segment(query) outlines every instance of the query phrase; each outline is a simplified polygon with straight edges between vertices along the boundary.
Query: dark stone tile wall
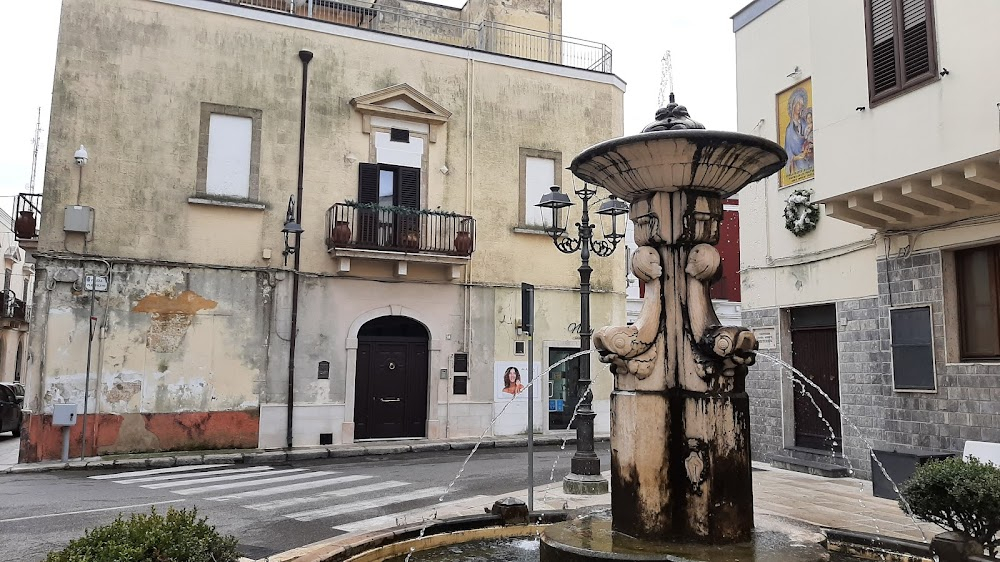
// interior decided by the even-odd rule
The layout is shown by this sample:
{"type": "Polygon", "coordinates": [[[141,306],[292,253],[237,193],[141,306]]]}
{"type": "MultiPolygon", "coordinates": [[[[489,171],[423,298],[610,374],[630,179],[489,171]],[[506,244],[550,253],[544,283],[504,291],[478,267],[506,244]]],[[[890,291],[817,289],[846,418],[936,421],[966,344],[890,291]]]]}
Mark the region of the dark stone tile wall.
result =
{"type": "Polygon", "coordinates": [[[838,342],[841,418],[844,459],[853,468],[857,477],[870,478],[869,445],[878,446],[883,440],[881,409],[884,405],[887,384],[891,384],[885,354],[882,350],[879,299],[874,297],[836,302],[838,342]]]}
{"type": "MultiPolygon", "coordinates": [[[[759,356],[756,363],[751,366],[746,385],[750,401],[751,423],[751,439],[752,459],[759,461],[768,461],[771,455],[783,450],[782,433],[781,373],[779,364],[759,356]]],[[[772,327],[776,330],[775,348],[760,351],[780,358],[780,348],[781,336],[779,326],[779,308],[748,310],[742,311],[742,324],[752,329],[772,327]]]]}

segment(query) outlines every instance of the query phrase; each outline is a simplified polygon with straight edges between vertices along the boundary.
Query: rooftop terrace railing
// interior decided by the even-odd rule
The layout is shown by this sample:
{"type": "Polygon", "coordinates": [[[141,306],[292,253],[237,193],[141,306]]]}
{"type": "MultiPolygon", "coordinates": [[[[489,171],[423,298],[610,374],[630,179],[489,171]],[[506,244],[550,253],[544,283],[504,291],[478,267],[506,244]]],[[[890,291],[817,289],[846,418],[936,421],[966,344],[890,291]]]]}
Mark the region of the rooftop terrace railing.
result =
{"type": "Polygon", "coordinates": [[[230,4],[237,4],[248,8],[293,14],[301,17],[396,35],[420,39],[498,54],[606,73],[612,73],[612,51],[606,44],[513,26],[492,21],[477,23],[426,13],[415,12],[396,7],[352,0],[208,0],[230,4]]]}

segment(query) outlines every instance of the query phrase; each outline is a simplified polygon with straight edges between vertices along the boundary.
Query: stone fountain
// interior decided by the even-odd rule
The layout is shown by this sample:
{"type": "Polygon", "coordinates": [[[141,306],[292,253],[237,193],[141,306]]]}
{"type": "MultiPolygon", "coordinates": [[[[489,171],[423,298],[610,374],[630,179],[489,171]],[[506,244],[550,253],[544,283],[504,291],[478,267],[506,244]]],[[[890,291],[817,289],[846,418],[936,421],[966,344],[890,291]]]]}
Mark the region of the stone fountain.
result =
{"type": "Polygon", "coordinates": [[[672,100],[640,134],[606,141],[587,149],[573,160],[570,170],[583,181],[601,186],[630,204],[636,244],[631,265],[636,276],[647,285],[641,311],[635,325],[606,327],[594,333],[593,342],[614,374],[615,384],[611,400],[612,500],[610,515],[599,511],[547,529],[541,539],[541,561],[612,560],[753,559],[746,553],[754,532],[749,433],[749,399],[744,387],[748,368],[755,361],[756,339],[748,328],[721,326],[710,299],[709,287],[721,275],[721,258],[714,246],[719,240],[724,201],[748,184],[777,172],[786,162],[785,150],[772,141],[749,135],[707,130],[672,100]],[[715,555],[695,557],[678,545],[713,545],[715,555]]]}

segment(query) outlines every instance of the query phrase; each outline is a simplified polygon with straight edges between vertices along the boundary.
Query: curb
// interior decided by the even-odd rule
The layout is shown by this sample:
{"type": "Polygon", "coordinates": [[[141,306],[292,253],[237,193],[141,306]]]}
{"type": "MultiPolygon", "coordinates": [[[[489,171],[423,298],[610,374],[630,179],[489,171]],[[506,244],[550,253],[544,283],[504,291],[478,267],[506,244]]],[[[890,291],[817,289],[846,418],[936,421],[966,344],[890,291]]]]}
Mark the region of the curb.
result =
{"type": "MultiPolygon", "coordinates": [[[[164,468],[200,464],[271,464],[293,461],[370,456],[380,456],[453,450],[458,451],[471,451],[478,442],[469,438],[451,441],[380,442],[365,445],[353,444],[326,447],[285,450],[252,450],[237,452],[166,455],[144,456],[139,455],[119,458],[90,457],[82,460],[17,464],[1,470],[0,474],[28,474],[62,470],[129,468],[164,468]]],[[[478,448],[514,448],[527,446],[527,438],[522,436],[507,438],[485,438],[478,448]]],[[[550,446],[576,443],[576,436],[538,435],[533,438],[534,445],[550,446]]],[[[609,442],[609,435],[594,436],[595,442],[609,442]]]]}

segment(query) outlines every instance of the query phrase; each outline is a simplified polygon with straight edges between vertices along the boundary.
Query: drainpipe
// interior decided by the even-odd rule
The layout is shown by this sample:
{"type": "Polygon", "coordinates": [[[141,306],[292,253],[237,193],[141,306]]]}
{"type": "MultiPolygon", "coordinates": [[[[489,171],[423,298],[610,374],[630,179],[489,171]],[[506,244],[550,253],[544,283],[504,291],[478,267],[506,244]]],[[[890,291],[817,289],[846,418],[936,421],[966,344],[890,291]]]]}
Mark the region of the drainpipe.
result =
{"type": "MultiPolygon", "coordinates": [[[[297,326],[300,261],[301,255],[301,233],[296,233],[293,266],[291,319],[289,345],[287,408],[287,421],[286,442],[287,448],[291,449],[293,445],[293,413],[294,391],[294,373],[295,351],[297,335],[297,326]]],[[[304,151],[306,128],[308,66],[313,57],[313,53],[302,49],[298,54],[303,66],[303,79],[301,93],[300,133],[297,185],[296,210],[296,222],[302,225],[302,209],[304,162],[304,151]]]]}

